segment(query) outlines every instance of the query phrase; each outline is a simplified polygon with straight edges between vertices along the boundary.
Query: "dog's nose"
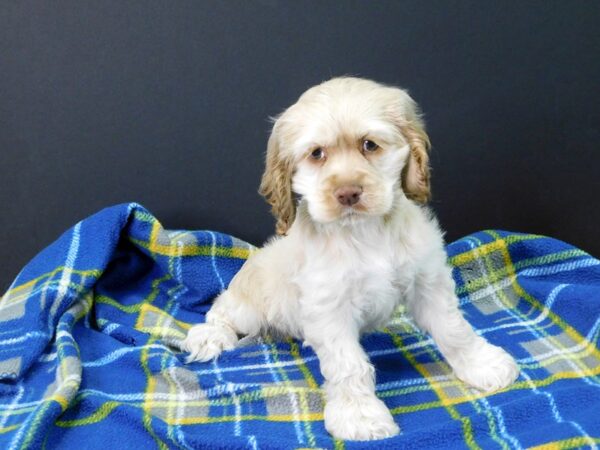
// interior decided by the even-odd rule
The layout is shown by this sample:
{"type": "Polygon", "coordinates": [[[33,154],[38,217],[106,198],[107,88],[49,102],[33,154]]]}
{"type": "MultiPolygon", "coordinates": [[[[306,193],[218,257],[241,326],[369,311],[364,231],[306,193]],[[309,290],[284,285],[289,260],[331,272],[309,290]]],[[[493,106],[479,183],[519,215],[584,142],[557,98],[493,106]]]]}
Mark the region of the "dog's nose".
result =
{"type": "Polygon", "coordinates": [[[359,202],[362,192],[362,188],[359,186],[345,186],[337,189],[334,194],[337,199],[339,203],[345,206],[352,206],[359,202]]]}

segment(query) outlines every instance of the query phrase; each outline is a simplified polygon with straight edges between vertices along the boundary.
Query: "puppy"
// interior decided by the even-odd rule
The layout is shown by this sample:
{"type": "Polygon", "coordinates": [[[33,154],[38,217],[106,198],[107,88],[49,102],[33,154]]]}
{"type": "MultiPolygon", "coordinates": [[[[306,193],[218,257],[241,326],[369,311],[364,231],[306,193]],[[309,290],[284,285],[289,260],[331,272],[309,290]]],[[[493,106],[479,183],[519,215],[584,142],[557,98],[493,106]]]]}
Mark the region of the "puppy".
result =
{"type": "Polygon", "coordinates": [[[360,335],[384,326],[401,302],[419,327],[430,334],[458,379],[482,391],[495,391],[512,383],[519,373],[513,357],[476,334],[460,313],[454,285],[444,248],[443,234],[431,212],[423,206],[431,196],[428,158],[429,140],[417,106],[406,91],[361,78],[335,78],[307,90],[298,101],[276,119],[268,144],[265,170],[260,188],[276,218],[278,235],[249,258],[224,292],[215,301],[204,322],[190,329],[183,346],[190,353],[189,361],[207,361],[234,347],[240,335],[255,335],[270,329],[303,340],[315,350],[320,362],[326,401],[324,412],[325,427],[336,439],[369,440],[394,436],[400,431],[386,405],[376,396],[374,369],[359,342],[360,335]]]}

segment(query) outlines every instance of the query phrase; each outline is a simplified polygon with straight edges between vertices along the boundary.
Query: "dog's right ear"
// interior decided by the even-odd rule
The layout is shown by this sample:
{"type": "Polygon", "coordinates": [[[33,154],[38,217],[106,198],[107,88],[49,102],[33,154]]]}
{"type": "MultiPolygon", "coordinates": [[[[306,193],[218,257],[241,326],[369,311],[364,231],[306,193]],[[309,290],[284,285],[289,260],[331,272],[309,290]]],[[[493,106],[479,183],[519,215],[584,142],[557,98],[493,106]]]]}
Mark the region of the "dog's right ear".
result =
{"type": "Polygon", "coordinates": [[[271,206],[272,213],[277,220],[276,227],[276,233],[284,236],[294,221],[296,211],[292,193],[292,175],[293,169],[291,160],[283,155],[280,148],[280,126],[279,122],[275,122],[268,142],[267,149],[265,170],[260,184],[259,193],[264,196],[266,200],[271,206]]]}

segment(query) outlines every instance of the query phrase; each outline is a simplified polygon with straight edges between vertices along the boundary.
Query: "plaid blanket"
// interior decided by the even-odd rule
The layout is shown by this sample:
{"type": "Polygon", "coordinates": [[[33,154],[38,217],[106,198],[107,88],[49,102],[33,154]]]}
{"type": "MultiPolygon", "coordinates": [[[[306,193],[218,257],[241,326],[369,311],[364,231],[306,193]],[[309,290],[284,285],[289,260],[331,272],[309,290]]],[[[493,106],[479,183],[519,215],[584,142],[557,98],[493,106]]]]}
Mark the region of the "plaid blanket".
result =
{"type": "Polygon", "coordinates": [[[247,342],[213,362],[185,365],[180,343],[190,325],[201,322],[213,298],[226,286],[253,249],[249,244],[217,232],[166,231],[150,213],[135,203],[108,208],[74,226],[27,265],[0,301],[0,448],[263,448],[432,448],[548,448],[595,447],[600,444],[600,261],[560,241],[533,235],[490,230],[473,234],[447,246],[462,307],[469,321],[493,343],[501,345],[517,358],[522,371],[516,383],[494,396],[473,391],[455,379],[428,336],[420,334],[400,310],[387,329],[365,337],[363,343],[377,371],[377,394],[389,407],[401,429],[400,436],[377,442],[344,442],[333,440],[323,428],[321,378],[315,354],[295,340],[274,341],[270,336],[247,342]]]}

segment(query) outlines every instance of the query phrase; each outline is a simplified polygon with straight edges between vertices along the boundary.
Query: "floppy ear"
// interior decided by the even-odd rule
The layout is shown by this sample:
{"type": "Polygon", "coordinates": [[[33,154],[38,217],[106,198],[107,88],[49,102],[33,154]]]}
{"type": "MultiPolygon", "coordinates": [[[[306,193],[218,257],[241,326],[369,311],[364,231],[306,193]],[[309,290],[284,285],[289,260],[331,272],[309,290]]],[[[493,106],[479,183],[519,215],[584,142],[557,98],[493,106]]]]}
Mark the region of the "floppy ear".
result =
{"type": "Polygon", "coordinates": [[[391,119],[397,126],[409,145],[410,149],[409,156],[401,175],[402,188],[408,198],[419,203],[425,203],[431,198],[429,158],[430,141],[420,115],[419,107],[406,91],[396,88],[392,88],[394,98],[390,112],[391,119]]]}
{"type": "Polygon", "coordinates": [[[264,196],[266,200],[271,206],[272,213],[277,220],[276,225],[276,233],[284,236],[295,219],[295,206],[292,194],[292,163],[289,159],[282,156],[279,143],[279,127],[277,121],[274,126],[268,142],[267,149],[265,170],[260,184],[259,193],[264,196]]]}
{"type": "Polygon", "coordinates": [[[431,196],[429,159],[428,152],[430,148],[430,141],[419,118],[417,121],[408,123],[401,127],[401,131],[407,140],[410,147],[410,153],[406,164],[402,172],[402,187],[407,197],[419,203],[427,203],[431,196]]]}

